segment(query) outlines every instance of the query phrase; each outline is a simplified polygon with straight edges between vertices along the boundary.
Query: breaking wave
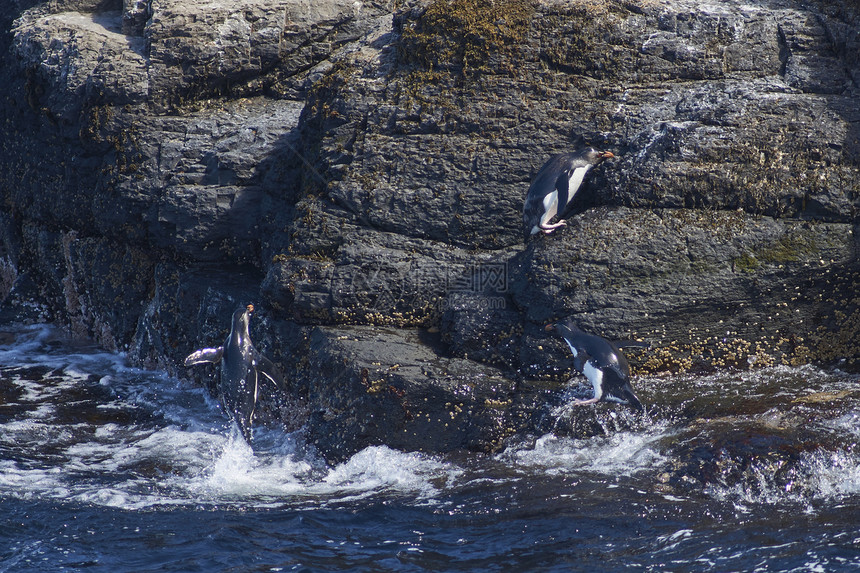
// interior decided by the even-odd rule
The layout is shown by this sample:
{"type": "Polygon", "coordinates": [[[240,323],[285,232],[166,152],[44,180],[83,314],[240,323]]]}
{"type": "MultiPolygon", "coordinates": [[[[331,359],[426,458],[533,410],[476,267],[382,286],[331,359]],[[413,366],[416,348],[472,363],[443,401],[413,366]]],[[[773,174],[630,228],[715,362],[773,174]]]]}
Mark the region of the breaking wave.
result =
{"type": "Polygon", "coordinates": [[[383,446],[366,448],[342,464],[330,467],[302,439],[301,432],[290,434],[264,428],[257,429],[253,450],[220,412],[218,404],[201,389],[189,387],[160,373],[127,367],[123,356],[83,345],[71,352],[59,350],[70,343],[54,330],[45,326],[28,328],[13,345],[1,346],[3,409],[11,414],[0,419],[0,495],[24,499],[47,498],[136,510],[155,506],[236,504],[262,508],[312,498],[318,503],[339,503],[381,494],[408,495],[420,500],[430,498],[460,473],[456,467],[427,455],[399,452],[383,446]]]}

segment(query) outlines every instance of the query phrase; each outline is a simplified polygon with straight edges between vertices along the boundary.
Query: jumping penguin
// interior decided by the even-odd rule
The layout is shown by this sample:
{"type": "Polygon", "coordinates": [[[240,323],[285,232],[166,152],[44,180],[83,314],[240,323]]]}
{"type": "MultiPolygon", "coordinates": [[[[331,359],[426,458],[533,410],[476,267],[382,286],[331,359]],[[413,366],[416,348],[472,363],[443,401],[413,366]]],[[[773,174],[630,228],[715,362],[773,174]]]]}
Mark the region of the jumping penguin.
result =
{"type": "Polygon", "coordinates": [[[556,155],[547,161],[538,172],[531,184],[526,196],[523,210],[524,240],[528,241],[529,237],[540,232],[548,234],[567,223],[564,219],[552,224],[548,223],[554,216],[563,214],[582,184],[588,170],[607,159],[616,157],[610,152],[600,152],[590,147],[576,152],[556,155]]]}
{"type": "Polygon", "coordinates": [[[249,335],[249,319],[255,308],[250,304],[233,312],[230,333],[222,346],[214,348],[204,348],[191,353],[184,361],[185,366],[206,363],[221,363],[219,390],[219,397],[223,407],[237,423],[246,441],[250,444],[252,437],[252,422],[261,380],[269,382],[282,391],[287,389],[283,377],[274,364],[255,349],[249,335]]]}
{"type": "Polygon", "coordinates": [[[575,400],[573,405],[586,405],[604,401],[610,401],[630,406],[636,410],[644,413],[644,407],[635,395],[630,384],[629,363],[615,344],[598,336],[589,334],[579,329],[570,318],[556,323],[547,325],[545,330],[559,334],[567,343],[574,357],[574,368],[590,381],[594,389],[594,397],[587,400],[575,400]]]}

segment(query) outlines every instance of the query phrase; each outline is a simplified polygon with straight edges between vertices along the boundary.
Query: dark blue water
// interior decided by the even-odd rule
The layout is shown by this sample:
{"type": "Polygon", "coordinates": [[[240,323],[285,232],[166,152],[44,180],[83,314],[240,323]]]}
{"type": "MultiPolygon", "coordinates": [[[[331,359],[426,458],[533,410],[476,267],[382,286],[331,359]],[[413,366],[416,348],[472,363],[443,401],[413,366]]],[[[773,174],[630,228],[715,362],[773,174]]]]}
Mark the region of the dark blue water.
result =
{"type": "MultiPolygon", "coordinates": [[[[123,357],[69,341],[47,326],[33,326],[0,342],[0,572],[31,571],[808,571],[860,571],[860,456],[851,445],[860,432],[860,412],[839,410],[825,425],[847,445],[803,452],[796,470],[797,484],[772,479],[766,466],[750,475],[761,483],[715,483],[678,488],[665,477],[678,474],[684,442],[696,439],[694,425],[657,414],[647,425],[586,440],[547,436],[525,437],[498,455],[429,456],[373,446],[340,465],[328,466],[297,434],[258,428],[256,450],[251,450],[203,391],[159,373],[127,367],[123,357]]],[[[809,368],[776,368],[745,376],[808,378],[811,392],[830,386],[850,392],[858,378],[809,368]]],[[[669,378],[651,384],[672,385],[669,378]]]]}

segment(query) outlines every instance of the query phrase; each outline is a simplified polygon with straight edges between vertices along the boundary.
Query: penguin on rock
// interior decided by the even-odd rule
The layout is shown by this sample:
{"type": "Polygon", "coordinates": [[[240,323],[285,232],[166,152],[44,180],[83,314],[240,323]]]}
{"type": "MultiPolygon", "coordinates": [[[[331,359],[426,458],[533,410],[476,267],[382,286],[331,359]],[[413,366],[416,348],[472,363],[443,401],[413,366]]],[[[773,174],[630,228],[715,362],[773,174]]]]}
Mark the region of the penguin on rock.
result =
{"type": "Polygon", "coordinates": [[[630,375],[629,364],[617,345],[603,338],[584,332],[570,318],[547,326],[545,330],[560,335],[568,345],[574,357],[574,368],[591,382],[594,390],[594,397],[587,400],[575,400],[573,405],[588,405],[603,401],[609,401],[627,405],[640,412],[644,412],[644,407],[634,393],[630,383],[630,375]]]}
{"type": "Polygon", "coordinates": [[[565,211],[581,186],[588,171],[606,159],[615,158],[614,154],[608,151],[602,152],[590,147],[579,151],[555,155],[541,167],[531,184],[525,199],[523,213],[523,222],[524,240],[528,241],[529,237],[540,232],[548,235],[558,228],[566,225],[566,221],[562,219],[552,225],[548,222],[556,215],[561,216],[565,211]]]}

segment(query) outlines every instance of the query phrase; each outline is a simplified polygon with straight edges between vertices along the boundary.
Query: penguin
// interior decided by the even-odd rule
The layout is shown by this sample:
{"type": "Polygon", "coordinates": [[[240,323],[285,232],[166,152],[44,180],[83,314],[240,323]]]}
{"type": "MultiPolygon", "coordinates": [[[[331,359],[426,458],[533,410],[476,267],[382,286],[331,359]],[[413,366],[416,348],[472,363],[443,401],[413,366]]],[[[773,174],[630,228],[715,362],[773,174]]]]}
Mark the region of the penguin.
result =
{"type": "Polygon", "coordinates": [[[564,212],[581,186],[587,171],[606,159],[615,158],[614,154],[608,151],[602,153],[590,147],[576,152],[556,155],[547,161],[538,172],[531,184],[526,196],[523,210],[524,240],[528,241],[529,237],[539,232],[550,234],[556,229],[566,225],[566,221],[562,219],[552,225],[548,222],[556,215],[561,216],[564,212]]]}
{"type": "Polygon", "coordinates": [[[287,390],[284,378],[273,363],[257,351],[253,345],[249,333],[249,322],[255,306],[250,304],[233,312],[230,334],[221,347],[199,349],[186,357],[184,363],[186,367],[197,364],[220,362],[221,368],[218,388],[220,401],[225,410],[237,423],[246,441],[250,444],[252,437],[251,427],[261,381],[266,381],[282,391],[287,390]]]}
{"type": "Polygon", "coordinates": [[[594,389],[594,397],[587,400],[575,400],[573,405],[586,405],[604,401],[609,401],[627,405],[640,412],[644,412],[644,407],[635,395],[631,387],[629,364],[617,345],[601,337],[589,334],[579,329],[571,318],[557,323],[547,325],[545,330],[560,335],[568,345],[574,357],[574,368],[591,382],[594,389]]]}

